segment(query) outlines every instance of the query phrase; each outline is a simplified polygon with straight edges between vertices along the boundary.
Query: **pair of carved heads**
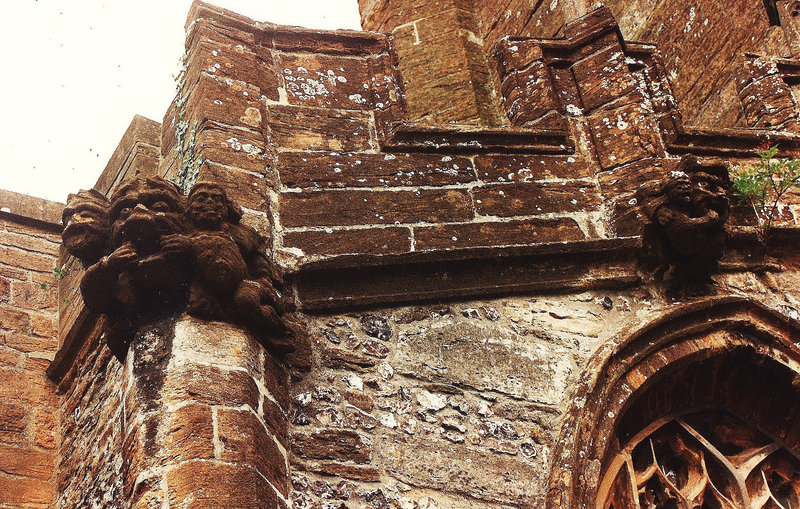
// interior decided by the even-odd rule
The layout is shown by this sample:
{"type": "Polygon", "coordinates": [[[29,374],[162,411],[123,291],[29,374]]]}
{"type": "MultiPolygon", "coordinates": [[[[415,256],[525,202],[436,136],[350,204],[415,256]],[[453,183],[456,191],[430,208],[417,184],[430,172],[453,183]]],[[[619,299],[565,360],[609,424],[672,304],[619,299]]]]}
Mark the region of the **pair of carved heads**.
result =
{"type": "Polygon", "coordinates": [[[292,350],[290,318],[286,314],[294,310],[276,265],[267,257],[264,239],[253,229],[239,223],[243,213],[218,184],[203,182],[194,184],[187,198],[174,184],[158,176],[129,181],[116,190],[110,200],[97,191],[83,191],[70,196],[63,214],[64,229],[62,235],[66,250],[81,260],[87,270],[81,282],[81,291],[87,308],[107,315],[115,324],[125,323],[130,327],[145,321],[174,314],[185,308],[189,314],[203,318],[237,322],[247,327],[275,353],[282,354],[292,350]]]}
{"type": "Polygon", "coordinates": [[[659,278],[668,273],[670,277],[679,280],[705,283],[716,268],[724,252],[727,236],[725,225],[730,214],[730,181],[727,168],[721,164],[701,164],[695,157],[684,157],[677,168],[653,186],[643,187],[637,194],[637,200],[648,223],[642,233],[646,251],[659,267],[656,274],[659,278]]]}

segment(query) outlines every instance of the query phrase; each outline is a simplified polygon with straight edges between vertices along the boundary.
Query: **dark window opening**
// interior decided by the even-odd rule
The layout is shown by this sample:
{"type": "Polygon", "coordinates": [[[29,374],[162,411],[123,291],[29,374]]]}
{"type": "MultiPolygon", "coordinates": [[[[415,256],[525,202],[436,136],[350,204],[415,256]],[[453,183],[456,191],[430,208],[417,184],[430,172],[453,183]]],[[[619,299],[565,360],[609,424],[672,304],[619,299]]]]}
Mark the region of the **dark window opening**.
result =
{"type": "Polygon", "coordinates": [[[781,26],[780,15],[776,4],[776,0],[763,0],[766,10],[769,21],[770,26],[781,26]]]}

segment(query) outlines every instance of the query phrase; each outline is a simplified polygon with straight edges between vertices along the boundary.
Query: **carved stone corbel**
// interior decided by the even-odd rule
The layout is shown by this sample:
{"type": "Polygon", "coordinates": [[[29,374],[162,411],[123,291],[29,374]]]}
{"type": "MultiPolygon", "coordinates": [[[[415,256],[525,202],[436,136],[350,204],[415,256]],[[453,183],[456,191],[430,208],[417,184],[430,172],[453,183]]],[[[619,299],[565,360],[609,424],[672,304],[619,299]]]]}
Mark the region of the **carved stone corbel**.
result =
{"type": "Polygon", "coordinates": [[[287,292],[277,265],[268,258],[265,241],[253,228],[240,224],[241,210],[218,184],[203,182],[195,184],[186,198],[176,185],[160,177],[130,180],[115,191],[110,201],[96,191],[83,191],[70,196],[63,216],[65,227],[62,238],[69,253],[79,258],[87,269],[80,286],[87,309],[107,316],[112,329],[107,336],[111,348],[122,357],[134,330],[144,324],[184,313],[204,319],[228,321],[244,326],[274,354],[282,355],[294,350],[293,337],[300,332],[299,322],[293,314],[295,307],[287,292]]]}

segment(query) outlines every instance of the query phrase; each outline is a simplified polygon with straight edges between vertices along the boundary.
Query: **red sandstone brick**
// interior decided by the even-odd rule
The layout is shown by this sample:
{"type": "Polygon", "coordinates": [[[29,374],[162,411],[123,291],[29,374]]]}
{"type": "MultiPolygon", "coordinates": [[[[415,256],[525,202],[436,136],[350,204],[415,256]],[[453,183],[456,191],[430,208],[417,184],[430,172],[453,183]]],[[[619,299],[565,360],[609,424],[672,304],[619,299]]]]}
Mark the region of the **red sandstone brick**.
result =
{"type": "Polygon", "coordinates": [[[317,108],[293,106],[271,105],[269,109],[269,123],[273,144],[287,149],[302,150],[359,151],[371,148],[369,116],[362,112],[351,112],[345,113],[323,108],[317,108]]]}
{"type": "Polygon", "coordinates": [[[43,480],[47,480],[53,475],[54,461],[52,454],[39,451],[39,450],[14,446],[0,446],[0,472],[7,474],[34,478],[43,480]]]}
{"type": "Polygon", "coordinates": [[[268,183],[265,178],[238,169],[222,166],[208,161],[203,163],[198,173],[198,180],[209,180],[221,185],[226,191],[229,197],[241,206],[254,210],[269,211],[269,204],[267,196],[268,183]]]}
{"type": "Polygon", "coordinates": [[[569,212],[591,210],[599,204],[600,200],[594,185],[578,181],[547,183],[527,182],[486,186],[473,189],[476,211],[481,214],[505,217],[527,215],[533,215],[556,212],[569,212]]]}
{"type": "Polygon", "coordinates": [[[597,107],[610,102],[631,92],[636,87],[636,82],[629,70],[621,47],[618,43],[574,64],[573,69],[585,111],[590,111],[597,107]]]}
{"type": "Polygon", "coordinates": [[[35,504],[49,504],[53,501],[54,489],[51,484],[43,480],[17,477],[11,477],[4,475],[0,475],[0,505],[6,504],[16,507],[24,507],[35,504]]]}
{"type": "Polygon", "coordinates": [[[259,88],[263,73],[260,69],[260,59],[252,52],[239,43],[232,45],[219,42],[198,41],[192,48],[187,61],[187,70],[184,81],[190,86],[196,82],[202,71],[221,79],[230,79],[240,81],[259,88]]]}
{"type": "Polygon", "coordinates": [[[417,191],[362,191],[358,190],[324,191],[308,191],[300,193],[285,193],[280,196],[281,220],[286,226],[327,226],[369,224],[381,224],[421,222],[460,221],[471,219],[473,215],[471,200],[466,190],[454,189],[441,190],[426,189],[417,191]]]}
{"type": "Polygon", "coordinates": [[[292,435],[292,449],[294,453],[304,458],[338,460],[347,461],[351,460],[357,463],[367,463],[370,458],[371,445],[355,431],[345,430],[326,429],[313,432],[309,434],[297,433],[292,435]]]}
{"type": "Polygon", "coordinates": [[[290,405],[290,396],[289,391],[290,381],[289,374],[284,363],[275,359],[273,356],[267,353],[265,357],[264,373],[265,371],[264,384],[265,388],[270,395],[276,400],[278,404],[284,412],[288,412],[290,405]]]}
{"type": "Polygon", "coordinates": [[[279,78],[280,70],[277,66],[279,65],[275,52],[261,45],[255,47],[256,58],[256,62],[258,69],[258,82],[254,83],[261,89],[261,93],[269,99],[275,101],[280,100],[280,91],[279,93],[280,82],[279,78]]]}
{"type": "Polygon", "coordinates": [[[613,168],[638,159],[657,154],[660,149],[660,144],[652,121],[638,104],[630,104],[611,111],[600,112],[588,118],[587,122],[596,148],[601,166],[605,169],[613,168]]]}
{"type": "Polygon", "coordinates": [[[480,155],[475,158],[475,166],[479,179],[489,182],[505,182],[539,180],[557,178],[583,178],[588,177],[590,172],[588,163],[573,156],[517,156],[495,155],[480,155]]]}
{"type": "MultiPolygon", "coordinates": [[[[43,358],[30,355],[26,355],[22,367],[28,371],[39,371],[43,372],[47,370],[53,361],[45,357],[43,358]]],[[[55,351],[56,347],[54,338],[49,342],[48,348],[55,351]]],[[[42,351],[34,351],[38,353],[42,351]]]]}
{"type": "Polygon", "coordinates": [[[661,177],[676,167],[678,162],[677,160],[672,161],[663,159],[648,158],[643,160],[638,161],[622,166],[606,172],[601,172],[598,176],[601,187],[605,196],[614,197],[625,195],[636,190],[644,183],[661,177]]]}
{"type": "Polygon", "coordinates": [[[285,456],[278,447],[275,440],[267,434],[265,426],[252,412],[226,409],[219,409],[217,416],[219,439],[223,447],[219,458],[227,462],[253,467],[267,479],[284,496],[288,495],[289,483],[288,469],[285,456]]]}
{"type": "Polygon", "coordinates": [[[0,245],[7,247],[12,247],[55,257],[58,252],[58,245],[55,240],[35,235],[29,230],[22,230],[18,232],[8,231],[0,231],[0,245]]]}
{"type": "Polygon", "coordinates": [[[220,508],[233,509],[250,509],[259,507],[270,508],[278,507],[278,499],[268,482],[252,469],[244,466],[202,461],[189,461],[182,464],[166,473],[170,507],[178,509],[216,509],[220,508]]]}
{"type": "Polygon", "coordinates": [[[249,172],[264,173],[267,162],[264,141],[250,135],[244,131],[228,128],[216,124],[204,126],[197,134],[195,142],[195,149],[203,158],[223,165],[235,167],[249,172]]]}
{"type": "Polygon", "coordinates": [[[371,78],[365,59],[314,54],[288,55],[280,56],[280,69],[282,73],[289,104],[359,110],[371,109],[373,105],[373,96],[370,88],[371,78]]]}
{"type": "Polygon", "coordinates": [[[251,86],[234,81],[229,83],[217,80],[206,74],[202,74],[196,86],[190,93],[185,109],[191,114],[186,120],[190,123],[188,128],[190,133],[195,121],[201,126],[208,120],[246,129],[261,129],[264,113],[259,90],[251,86]]]}
{"type": "Polygon", "coordinates": [[[55,312],[57,307],[58,293],[58,288],[54,286],[48,286],[42,287],[41,284],[35,283],[16,282],[12,285],[11,298],[11,302],[14,307],[33,310],[42,311],[55,312]]]}
{"type": "Polygon", "coordinates": [[[165,453],[175,460],[204,459],[214,458],[212,412],[210,406],[191,404],[180,407],[170,415],[169,424],[164,441],[165,453]]]}
{"type": "Polygon", "coordinates": [[[472,247],[483,247],[513,245],[523,245],[548,242],[557,242],[582,240],[586,237],[575,220],[570,218],[520,220],[519,221],[454,224],[415,228],[415,244],[418,251],[472,247]]]}
{"type": "Polygon", "coordinates": [[[29,279],[30,272],[15,267],[11,267],[5,264],[5,260],[0,259],[0,276],[10,279],[14,279],[24,281],[30,280],[29,279]]]}
{"type": "Polygon", "coordinates": [[[57,330],[57,318],[51,315],[46,315],[35,313],[30,313],[30,331],[37,336],[46,337],[55,337],[57,330]]]}
{"type": "Polygon", "coordinates": [[[55,265],[55,257],[51,255],[37,253],[11,247],[0,245],[0,259],[4,264],[27,270],[50,273],[55,265]]]}
{"type": "Polygon", "coordinates": [[[190,365],[182,368],[168,375],[164,392],[170,401],[179,402],[193,400],[199,403],[214,405],[227,405],[231,406],[248,405],[254,409],[258,409],[259,395],[258,388],[252,378],[245,372],[233,370],[225,370],[215,367],[200,365],[190,365]]]}
{"type": "MultiPolygon", "coordinates": [[[[21,441],[25,433],[27,411],[22,405],[0,401],[0,442],[4,442],[17,443],[21,441]]],[[[12,398],[5,398],[8,401],[12,398]]]]}
{"type": "Polygon", "coordinates": [[[6,338],[5,345],[16,350],[27,353],[32,352],[44,352],[51,351],[53,352],[57,350],[57,343],[54,337],[38,337],[16,332],[10,332],[6,338]]]}
{"type": "Polygon", "coordinates": [[[538,119],[547,113],[559,110],[559,104],[554,94],[554,88],[548,70],[543,62],[535,61],[526,71],[514,72],[506,76],[502,83],[501,90],[508,115],[514,125],[524,125],[528,122],[538,119]]]}
{"type": "Polygon", "coordinates": [[[0,308],[0,328],[15,331],[28,331],[30,327],[30,317],[26,312],[7,308],[0,308]]]}
{"type": "Polygon", "coordinates": [[[38,407],[36,411],[33,423],[33,440],[36,445],[46,449],[53,449],[57,446],[59,429],[57,415],[51,408],[38,407]]]}
{"type": "Polygon", "coordinates": [[[329,476],[340,477],[354,480],[370,482],[379,482],[381,478],[379,469],[372,466],[347,464],[336,462],[307,462],[302,464],[307,470],[329,476]]]}
{"type": "MultiPolygon", "coordinates": [[[[23,359],[24,355],[17,351],[5,346],[0,346],[0,366],[14,367],[19,366],[23,359]]],[[[0,333],[0,344],[4,345],[10,332],[0,333]]]]}
{"type": "Polygon", "coordinates": [[[288,439],[288,421],[286,413],[280,407],[277,403],[264,396],[262,400],[263,417],[265,425],[272,435],[282,444],[284,448],[288,450],[289,446],[288,439]]]}
{"type": "Polygon", "coordinates": [[[453,185],[475,181],[475,175],[469,158],[421,154],[320,153],[284,152],[278,156],[278,169],[282,185],[289,188],[330,187],[373,187],[453,185]]]}
{"type": "Polygon", "coordinates": [[[336,255],[352,253],[357,254],[393,254],[409,252],[411,247],[411,231],[407,228],[382,227],[378,228],[356,229],[352,230],[334,229],[327,231],[317,231],[285,232],[283,241],[285,247],[296,247],[302,250],[307,256],[320,255],[336,255]]]}
{"type": "MultiPolygon", "coordinates": [[[[205,3],[193,5],[186,24],[192,24],[187,33],[186,43],[188,48],[195,46],[201,42],[210,42],[221,45],[230,46],[234,46],[240,44],[246,47],[256,47],[255,37],[253,33],[235,28],[235,27],[217,22],[216,18],[209,17],[203,19],[203,14],[199,11],[195,12],[195,7],[199,7],[200,11],[207,11],[211,8],[217,9],[209,4],[205,3]]],[[[230,13],[231,12],[220,8],[220,12],[230,13]]],[[[212,16],[218,14],[215,12],[212,16]]],[[[234,12],[234,16],[238,17],[234,12]]]]}

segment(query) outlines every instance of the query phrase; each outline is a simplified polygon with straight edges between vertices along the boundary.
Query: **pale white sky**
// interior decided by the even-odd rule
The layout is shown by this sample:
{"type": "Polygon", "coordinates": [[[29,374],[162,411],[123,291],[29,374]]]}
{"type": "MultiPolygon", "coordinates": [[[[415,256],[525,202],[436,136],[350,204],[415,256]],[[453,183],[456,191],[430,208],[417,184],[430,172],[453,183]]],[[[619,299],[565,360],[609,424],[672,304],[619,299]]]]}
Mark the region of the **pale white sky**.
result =
{"type": "MultiPolygon", "coordinates": [[[[160,122],[175,92],[174,77],[183,48],[184,34],[183,27],[192,0],[11,0],[5,10],[5,21],[1,30],[3,118],[0,124],[0,188],[64,202],[68,193],[93,185],[134,115],[139,114],[160,122]]],[[[344,28],[360,30],[357,0],[306,0],[300,3],[283,0],[211,0],[212,3],[260,21],[327,29],[344,28]]]]}

